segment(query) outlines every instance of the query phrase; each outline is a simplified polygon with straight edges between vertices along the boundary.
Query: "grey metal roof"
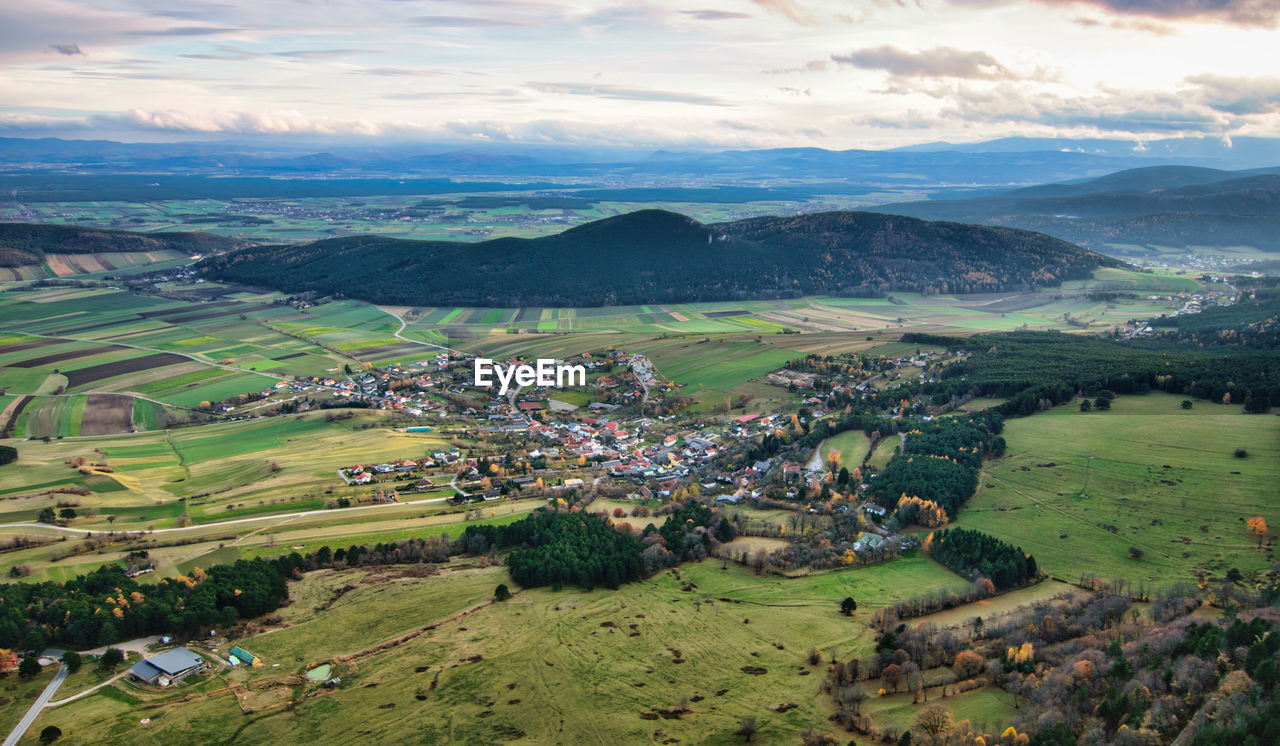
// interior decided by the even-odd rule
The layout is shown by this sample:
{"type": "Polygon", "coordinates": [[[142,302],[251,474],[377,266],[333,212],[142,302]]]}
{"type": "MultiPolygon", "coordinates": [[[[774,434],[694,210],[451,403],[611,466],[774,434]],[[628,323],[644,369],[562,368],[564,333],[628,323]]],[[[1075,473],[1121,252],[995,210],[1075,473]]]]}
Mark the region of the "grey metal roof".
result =
{"type": "Polygon", "coordinates": [[[180,647],[158,654],[147,659],[138,665],[149,664],[159,670],[171,676],[196,666],[204,665],[204,659],[189,649],[180,647]]]}

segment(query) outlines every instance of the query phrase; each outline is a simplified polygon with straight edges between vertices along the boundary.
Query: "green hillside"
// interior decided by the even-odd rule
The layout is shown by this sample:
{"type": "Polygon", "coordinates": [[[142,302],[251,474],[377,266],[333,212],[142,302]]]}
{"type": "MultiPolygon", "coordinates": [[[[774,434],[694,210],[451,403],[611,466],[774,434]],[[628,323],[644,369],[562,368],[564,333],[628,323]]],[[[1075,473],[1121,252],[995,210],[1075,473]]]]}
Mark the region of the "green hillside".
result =
{"type": "Polygon", "coordinates": [[[194,232],[163,232],[146,234],[124,231],[90,228],[68,225],[29,223],[0,223],[0,267],[14,267],[39,263],[46,254],[81,254],[173,250],[189,253],[203,253],[230,249],[240,244],[234,240],[210,234],[194,232]]]}
{"type": "Polygon", "coordinates": [[[836,212],[705,225],[685,216],[659,210],[643,210],[579,226],[556,235],[531,239],[501,239],[469,244],[435,241],[413,241],[365,236],[332,239],[283,247],[253,247],[208,259],[201,266],[206,277],[267,286],[291,292],[312,291],[392,304],[487,306],[590,306],[791,297],[809,294],[873,296],[893,291],[938,292],[992,292],[1044,286],[1089,276],[1095,268],[1121,264],[1050,237],[1018,230],[933,222],[873,213],[836,212]]]}
{"type": "Polygon", "coordinates": [[[1169,166],[1125,171],[1083,183],[1042,185],[976,198],[914,202],[881,206],[885,212],[936,220],[953,220],[1015,227],[1042,232],[1085,246],[1102,250],[1109,244],[1163,245],[1180,247],[1197,245],[1218,246],[1248,245],[1267,251],[1280,251],[1280,174],[1257,172],[1229,172],[1198,168],[1169,166]]]}

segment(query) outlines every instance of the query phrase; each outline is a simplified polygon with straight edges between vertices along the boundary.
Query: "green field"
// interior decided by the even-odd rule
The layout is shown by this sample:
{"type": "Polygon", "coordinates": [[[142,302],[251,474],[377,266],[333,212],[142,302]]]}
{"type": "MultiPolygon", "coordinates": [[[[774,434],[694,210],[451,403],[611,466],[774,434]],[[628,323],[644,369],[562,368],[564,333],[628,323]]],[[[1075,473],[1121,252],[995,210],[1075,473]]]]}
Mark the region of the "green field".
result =
{"type": "Polygon", "coordinates": [[[838,452],[840,464],[850,469],[861,464],[870,449],[870,440],[862,430],[850,430],[827,439],[821,445],[823,463],[830,461],[832,457],[832,451],[838,452]]]}
{"type": "MultiPolygon", "coordinates": [[[[685,742],[732,743],[740,718],[753,714],[760,720],[760,743],[789,742],[811,727],[829,731],[830,702],[817,691],[825,667],[808,665],[803,659],[809,645],[836,646],[842,656],[867,654],[873,641],[861,609],[851,620],[838,613],[839,599],[851,593],[870,609],[912,592],[964,583],[952,574],[922,558],[906,558],[890,565],[847,570],[800,579],[758,578],[743,568],[707,561],[612,591],[523,591],[505,604],[486,605],[496,584],[507,580],[503,568],[457,569],[427,578],[408,577],[401,569],[313,573],[292,587],[293,604],[281,612],[283,627],[236,642],[281,667],[226,673],[228,680],[253,682],[259,690],[312,664],[337,658],[342,687],[273,717],[245,716],[231,693],[195,699],[150,722],[147,739],[219,739],[234,731],[237,743],[266,743],[303,738],[318,739],[356,723],[360,734],[375,742],[467,742],[514,737],[516,728],[533,742],[626,743],[647,739],[656,726],[685,742]],[[642,712],[675,707],[688,696],[691,713],[655,724],[640,718],[642,712]],[[432,624],[439,626],[385,651],[346,657],[432,624]],[[771,711],[783,702],[799,705],[783,715],[771,711]],[[746,675],[742,666],[764,667],[764,675],[746,675]],[[680,589],[689,581],[698,587],[693,594],[680,589]]],[[[136,738],[139,708],[125,696],[96,694],[43,715],[35,730],[57,720],[68,743],[81,743],[102,732],[136,738]]]]}
{"type": "Polygon", "coordinates": [[[80,504],[99,513],[94,519],[77,519],[73,525],[82,528],[104,527],[105,510],[118,511],[117,529],[141,528],[151,524],[163,529],[176,525],[176,514],[147,522],[132,519],[117,509],[175,504],[179,498],[199,498],[190,504],[192,516],[228,511],[228,504],[244,509],[275,505],[279,511],[303,509],[294,506],[343,485],[335,471],[342,465],[401,457],[418,457],[444,442],[434,435],[402,434],[384,428],[356,431],[351,426],[378,420],[377,413],[360,413],[352,421],[328,424],[322,414],[270,418],[162,432],[18,443],[21,459],[0,472],[0,493],[11,497],[0,511],[0,522],[26,522],[50,501],[41,492],[49,485],[85,485],[104,478],[119,484],[115,491],[78,497],[80,504]],[[110,466],[112,473],[85,476],[67,464],[78,457],[110,466]]]}
{"type": "Polygon", "coordinates": [[[982,530],[1031,551],[1045,570],[1072,581],[1087,573],[1159,584],[1192,580],[1198,571],[1221,577],[1232,566],[1246,572],[1266,569],[1272,562],[1268,552],[1257,549],[1243,522],[1250,516],[1261,515],[1271,523],[1280,519],[1280,496],[1273,487],[1280,482],[1280,422],[1273,416],[1240,414],[1238,408],[1197,401],[1191,410],[1180,409],[1181,397],[1156,393],[1117,398],[1110,411],[1082,413],[1070,403],[1031,417],[1009,420],[1003,435],[1009,445],[1005,456],[987,463],[977,495],[962,512],[958,525],[982,530]],[[1142,559],[1129,558],[1129,547],[1141,549],[1142,559]],[[1235,448],[1246,448],[1248,458],[1233,457],[1235,448]]]}

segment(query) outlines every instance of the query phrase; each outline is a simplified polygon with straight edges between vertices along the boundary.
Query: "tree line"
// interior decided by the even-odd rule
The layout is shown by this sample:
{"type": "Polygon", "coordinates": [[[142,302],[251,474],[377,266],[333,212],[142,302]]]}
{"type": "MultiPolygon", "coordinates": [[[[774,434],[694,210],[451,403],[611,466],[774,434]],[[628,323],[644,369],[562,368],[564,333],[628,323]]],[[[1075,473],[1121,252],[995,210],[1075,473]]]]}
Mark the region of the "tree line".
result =
{"type": "Polygon", "coordinates": [[[956,573],[971,579],[984,578],[991,580],[997,590],[1006,590],[1024,585],[1038,577],[1038,566],[1033,556],[1010,544],[979,531],[961,528],[951,528],[934,532],[926,543],[926,547],[931,556],[956,573]]]}

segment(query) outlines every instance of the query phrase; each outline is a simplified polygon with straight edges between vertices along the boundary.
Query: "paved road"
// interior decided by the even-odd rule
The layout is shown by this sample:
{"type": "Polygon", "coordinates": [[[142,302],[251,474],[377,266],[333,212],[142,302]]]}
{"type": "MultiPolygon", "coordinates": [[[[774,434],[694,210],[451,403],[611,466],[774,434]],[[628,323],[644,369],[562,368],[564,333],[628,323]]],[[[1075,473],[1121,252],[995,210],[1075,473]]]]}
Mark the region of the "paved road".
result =
{"type": "Polygon", "coordinates": [[[450,352],[456,352],[465,355],[469,353],[434,343],[425,342],[420,340],[405,337],[401,335],[407,325],[406,320],[387,308],[375,305],[374,307],[381,311],[390,315],[400,323],[399,329],[393,333],[393,336],[403,341],[450,352]]]}
{"type": "Polygon", "coordinates": [[[59,665],[59,669],[55,676],[36,699],[21,720],[10,733],[3,743],[3,746],[15,746],[22,738],[68,675],[68,669],[64,666],[59,665]]]}
{"type": "MultiPolygon", "coordinates": [[[[384,503],[344,508],[322,509],[289,513],[284,513],[188,526],[163,529],[157,529],[153,531],[120,529],[120,533],[172,533],[216,528],[237,524],[321,515],[328,515],[345,512],[444,502],[450,498],[433,498],[393,503],[384,503]]],[[[0,528],[41,528],[81,535],[94,534],[105,534],[109,531],[65,527],[41,523],[15,523],[11,524],[0,524],[0,528]]]]}

